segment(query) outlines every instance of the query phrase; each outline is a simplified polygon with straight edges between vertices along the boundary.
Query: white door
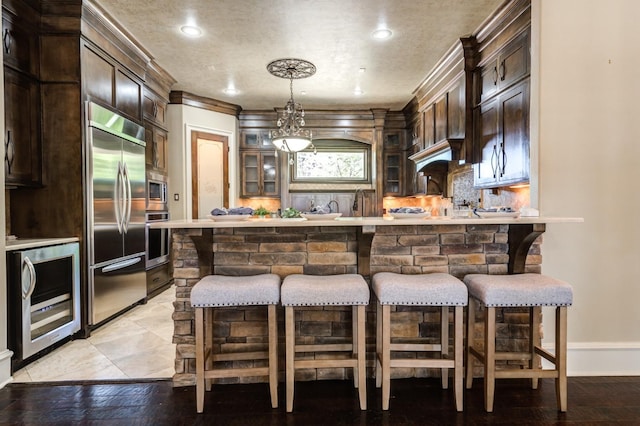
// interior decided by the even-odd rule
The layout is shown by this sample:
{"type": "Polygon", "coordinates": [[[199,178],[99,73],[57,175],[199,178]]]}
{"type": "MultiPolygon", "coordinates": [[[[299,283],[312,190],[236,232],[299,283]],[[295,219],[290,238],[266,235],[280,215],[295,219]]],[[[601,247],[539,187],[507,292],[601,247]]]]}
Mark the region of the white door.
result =
{"type": "Polygon", "coordinates": [[[228,145],[226,136],[199,132],[192,132],[192,184],[193,200],[192,204],[193,218],[206,218],[214,208],[229,207],[228,194],[228,145]]]}

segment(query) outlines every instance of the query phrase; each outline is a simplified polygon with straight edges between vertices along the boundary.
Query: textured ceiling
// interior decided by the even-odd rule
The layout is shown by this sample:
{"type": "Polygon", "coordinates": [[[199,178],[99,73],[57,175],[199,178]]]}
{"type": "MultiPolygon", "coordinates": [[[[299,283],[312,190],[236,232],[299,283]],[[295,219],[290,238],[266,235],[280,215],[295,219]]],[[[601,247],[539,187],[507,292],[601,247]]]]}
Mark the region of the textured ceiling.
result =
{"type": "Polygon", "coordinates": [[[399,110],[409,102],[414,91],[439,59],[460,37],[473,33],[485,19],[502,4],[502,0],[165,0],[96,0],[97,4],[139,41],[161,67],[178,80],[172,90],[182,90],[198,95],[239,105],[244,109],[270,109],[284,106],[289,96],[289,80],[274,77],[266,71],[266,65],[273,60],[290,57],[306,59],[316,65],[318,71],[311,78],[293,81],[294,96],[306,109],[379,107],[399,110]],[[180,27],[188,23],[200,26],[204,32],[200,38],[188,38],[181,34],[180,27]],[[385,41],[374,40],[370,34],[382,24],[393,30],[393,36],[385,41]],[[222,91],[231,84],[240,92],[232,97],[222,91]],[[364,92],[360,97],[353,94],[357,86],[364,92]]]}

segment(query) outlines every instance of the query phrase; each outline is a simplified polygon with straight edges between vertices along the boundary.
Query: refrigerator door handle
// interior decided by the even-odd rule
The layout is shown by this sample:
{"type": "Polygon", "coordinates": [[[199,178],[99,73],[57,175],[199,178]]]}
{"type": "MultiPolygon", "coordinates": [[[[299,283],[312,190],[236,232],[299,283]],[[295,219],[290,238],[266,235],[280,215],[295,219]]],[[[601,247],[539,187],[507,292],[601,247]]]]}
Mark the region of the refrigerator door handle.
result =
{"type": "Polygon", "coordinates": [[[136,258],[130,259],[112,264],[104,267],[103,269],[102,267],[102,273],[106,273],[125,268],[140,262],[142,258],[138,257],[136,258]]]}
{"type": "Polygon", "coordinates": [[[115,185],[114,190],[114,207],[116,220],[119,234],[122,234],[122,208],[121,204],[122,192],[122,167],[120,162],[118,162],[118,169],[116,177],[115,185]]]}
{"type": "Polygon", "coordinates": [[[26,267],[29,274],[29,285],[28,290],[22,289],[22,296],[24,300],[28,299],[31,296],[35,289],[36,281],[36,273],[33,264],[29,258],[25,257],[23,261],[23,272],[25,267],[26,267]]]}
{"type": "Polygon", "coordinates": [[[132,205],[132,197],[131,182],[129,176],[128,168],[126,163],[123,163],[123,185],[124,201],[124,205],[126,212],[123,219],[123,229],[124,233],[127,233],[130,222],[132,205]]]}

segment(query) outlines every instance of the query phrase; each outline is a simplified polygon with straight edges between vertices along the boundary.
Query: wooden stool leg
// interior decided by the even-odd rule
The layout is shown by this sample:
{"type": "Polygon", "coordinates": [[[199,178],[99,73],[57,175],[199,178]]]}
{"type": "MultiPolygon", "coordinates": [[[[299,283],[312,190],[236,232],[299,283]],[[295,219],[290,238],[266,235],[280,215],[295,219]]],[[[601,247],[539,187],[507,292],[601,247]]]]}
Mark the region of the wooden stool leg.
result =
{"type": "Polygon", "coordinates": [[[485,307],[485,316],[484,339],[485,343],[484,354],[484,386],[485,406],[486,412],[492,412],[494,403],[495,379],[495,348],[496,338],[495,307],[485,307]]]}
{"type": "Polygon", "coordinates": [[[357,305],[357,345],[358,349],[357,354],[357,361],[358,365],[357,372],[359,388],[359,397],[361,410],[366,410],[367,406],[366,387],[366,362],[365,331],[365,305],[357,305]]]}
{"type": "Polygon", "coordinates": [[[286,412],[293,412],[294,387],[295,379],[295,333],[294,310],[292,306],[285,306],[285,341],[286,349],[285,347],[286,357],[286,412]]]}
{"type": "MultiPolygon", "coordinates": [[[[359,348],[358,344],[359,338],[358,309],[358,305],[353,305],[352,308],[352,354],[359,362],[359,358],[358,354],[359,348]]],[[[354,388],[359,389],[359,377],[358,372],[354,368],[353,374],[354,388]]]]}
{"type": "Polygon", "coordinates": [[[202,414],[204,403],[204,394],[205,390],[204,375],[205,354],[204,345],[204,308],[195,308],[196,347],[196,394],[197,412],[202,414]]]}
{"type": "Polygon", "coordinates": [[[382,351],[382,341],[383,337],[382,330],[382,306],[379,301],[376,301],[376,352],[374,360],[375,360],[376,372],[375,371],[376,383],[376,387],[380,388],[382,384],[382,367],[381,363],[382,351]]]}
{"type": "MultiPolygon", "coordinates": [[[[214,308],[206,308],[204,311],[204,345],[203,350],[205,366],[203,371],[213,370],[214,366],[213,359],[213,328],[214,308]]],[[[213,379],[208,379],[206,377],[204,382],[206,391],[211,391],[213,382],[213,379]]]]}
{"type": "Polygon", "coordinates": [[[468,308],[467,323],[467,338],[466,361],[466,388],[471,390],[473,379],[474,355],[472,354],[470,349],[473,347],[475,334],[475,321],[476,303],[473,298],[469,298],[468,308]]]}
{"type": "Polygon", "coordinates": [[[558,376],[556,380],[556,393],[558,408],[561,412],[567,412],[567,325],[567,306],[561,306],[556,308],[556,323],[555,366],[558,373],[558,376]]]}
{"type": "Polygon", "coordinates": [[[464,354],[463,347],[463,306],[456,306],[454,314],[454,383],[456,407],[458,412],[463,411],[463,354],[464,354]]]}
{"type": "MultiPolygon", "coordinates": [[[[535,351],[536,346],[540,344],[540,326],[542,313],[541,311],[541,307],[532,307],[530,310],[530,320],[529,325],[530,329],[529,336],[529,347],[531,358],[529,362],[529,369],[537,369],[540,365],[540,357],[535,351]]],[[[538,388],[539,377],[531,377],[531,384],[533,390],[538,388]]]]}
{"type": "Polygon", "coordinates": [[[276,305],[268,305],[268,322],[269,344],[269,379],[270,389],[272,408],[278,408],[278,344],[277,321],[276,305]]]}
{"type": "MultiPolygon", "coordinates": [[[[448,306],[442,306],[441,309],[441,351],[441,358],[445,359],[448,355],[449,349],[449,340],[448,336],[449,324],[448,314],[449,310],[448,306]]],[[[449,368],[441,368],[441,375],[442,389],[448,389],[448,380],[449,368]]]]}
{"type": "Polygon", "coordinates": [[[389,410],[390,388],[390,342],[391,338],[390,333],[390,313],[391,315],[390,305],[382,305],[382,355],[382,410],[389,410]]]}

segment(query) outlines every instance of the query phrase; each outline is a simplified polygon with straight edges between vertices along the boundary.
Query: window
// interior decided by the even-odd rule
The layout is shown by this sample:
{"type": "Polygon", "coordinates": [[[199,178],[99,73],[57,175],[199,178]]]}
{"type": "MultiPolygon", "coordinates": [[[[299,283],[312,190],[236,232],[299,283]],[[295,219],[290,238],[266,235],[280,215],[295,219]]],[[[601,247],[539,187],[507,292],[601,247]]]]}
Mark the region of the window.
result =
{"type": "Polygon", "coordinates": [[[370,145],[348,140],[318,140],[313,142],[318,153],[308,150],[295,153],[291,182],[370,183],[371,179],[370,165],[371,149],[370,145]]]}

